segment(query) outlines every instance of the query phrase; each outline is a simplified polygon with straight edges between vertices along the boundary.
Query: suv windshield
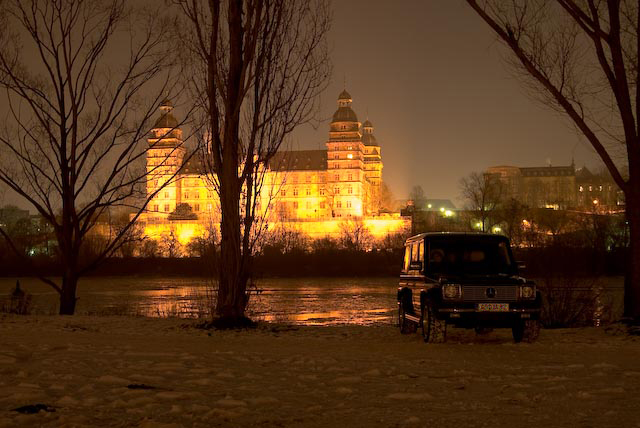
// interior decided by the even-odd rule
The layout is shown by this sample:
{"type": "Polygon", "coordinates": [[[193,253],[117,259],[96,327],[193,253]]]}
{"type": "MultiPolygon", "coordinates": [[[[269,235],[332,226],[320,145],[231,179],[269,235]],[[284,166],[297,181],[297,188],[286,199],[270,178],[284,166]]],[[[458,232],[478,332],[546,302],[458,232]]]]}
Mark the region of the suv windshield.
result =
{"type": "Polygon", "coordinates": [[[506,240],[469,238],[461,239],[440,239],[436,238],[429,240],[428,251],[425,255],[426,260],[428,255],[427,265],[425,271],[427,273],[466,274],[478,275],[501,274],[515,274],[515,267],[508,249],[508,244],[506,240]]]}

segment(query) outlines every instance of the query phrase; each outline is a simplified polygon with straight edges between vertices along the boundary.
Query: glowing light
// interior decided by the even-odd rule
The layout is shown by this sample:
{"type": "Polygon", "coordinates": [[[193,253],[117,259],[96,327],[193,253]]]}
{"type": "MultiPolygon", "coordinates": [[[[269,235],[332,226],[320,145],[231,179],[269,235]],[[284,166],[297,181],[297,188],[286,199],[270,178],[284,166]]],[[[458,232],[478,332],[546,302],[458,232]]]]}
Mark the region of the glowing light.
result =
{"type": "Polygon", "coordinates": [[[476,228],[481,229],[482,227],[482,223],[480,222],[478,222],[475,224],[476,228]]]}
{"type": "Polygon", "coordinates": [[[453,216],[453,212],[451,210],[448,210],[444,211],[444,213],[445,217],[449,217],[453,216]]]}
{"type": "Polygon", "coordinates": [[[494,234],[495,233],[498,233],[502,231],[502,230],[499,226],[495,226],[493,229],[494,234]]]}
{"type": "Polygon", "coordinates": [[[432,204],[428,204],[427,206],[430,210],[432,208],[432,204]]]}
{"type": "Polygon", "coordinates": [[[440,212],[444,212],[445,210],[444,206],[443,208],[442,206],[440,209],[440,212]]]}
{"type": "Polygon", "coordinates": [[[349,153],[348,155],[347,153],[347,158],[349,159],[353,159],[353,154],[349,153]]]}

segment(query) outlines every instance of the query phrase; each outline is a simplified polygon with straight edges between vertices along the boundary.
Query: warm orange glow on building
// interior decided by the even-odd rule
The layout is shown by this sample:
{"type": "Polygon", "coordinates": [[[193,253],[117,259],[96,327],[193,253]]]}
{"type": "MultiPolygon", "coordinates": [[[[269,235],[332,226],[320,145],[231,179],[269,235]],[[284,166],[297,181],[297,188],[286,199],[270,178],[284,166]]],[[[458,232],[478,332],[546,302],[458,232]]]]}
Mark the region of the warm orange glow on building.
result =
{"type": "MultiPolygon", "coordinates": [[[[342,233],[341,224],[353,220],[361,222],[375,239],[407,230],[408,220],[396,215],[380,215],[380,190],[383,166],[380,147],[373,133],[373,126],[369,120],[361,125],[351,107],[352,99],[347,91],[343,91],[338,98],[338,109],[334,113],[325,150],[284,151],[277,154],[266,166],[264,184],[258,198],[258,210],[271,228],[277,225],[301,231],[312,238],[337,237],[342,233]]],[[[161,116],[152,130],[147,157],[147,170],[149,177],[146,192],[150,195],[177,172],[176,178],[154,196],[139,221],[143,225],[145,235],[153,240],[172,235],[184,246],[194,238],[205,235],[208,229],[219,227],[219,206],[216,193],[204,170],[195,157],[185,163],[186,151],[182,145],[182,133],[174,116],[170,102],[165,101],[160,108],[161,116]]]]}

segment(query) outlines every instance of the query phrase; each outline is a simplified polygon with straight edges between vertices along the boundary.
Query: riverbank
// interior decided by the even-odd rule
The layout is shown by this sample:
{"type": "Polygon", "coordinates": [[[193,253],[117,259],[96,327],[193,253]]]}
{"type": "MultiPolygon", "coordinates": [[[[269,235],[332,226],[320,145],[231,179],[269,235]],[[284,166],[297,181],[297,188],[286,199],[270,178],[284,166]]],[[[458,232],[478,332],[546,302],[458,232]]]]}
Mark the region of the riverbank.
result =
{"type": "Polygon", "coordinates": [[[352,426],[507,427],[550,426],[640,427],[637,410],[640,406],[640,370],[637,366],[640,340],[611,327],[543,331],[536,344],[513,344],[509,331],[501,330],[482,337],[465,330],[451,329],[448,344],[426,346],[417,335],[403,336],[391,325],[372,326],[300,327],[265,323],[249,331],[205,331],[195,328],[195,323],[186,320],[119,317],[0,316],[0,427],[29,426],[134,426],[163,427],[198,426],[317,427],[352,426]],[[19,413],[11,409],[35,403],[47,404],[53,412],[42,411],[32,415],[19,413]]]}

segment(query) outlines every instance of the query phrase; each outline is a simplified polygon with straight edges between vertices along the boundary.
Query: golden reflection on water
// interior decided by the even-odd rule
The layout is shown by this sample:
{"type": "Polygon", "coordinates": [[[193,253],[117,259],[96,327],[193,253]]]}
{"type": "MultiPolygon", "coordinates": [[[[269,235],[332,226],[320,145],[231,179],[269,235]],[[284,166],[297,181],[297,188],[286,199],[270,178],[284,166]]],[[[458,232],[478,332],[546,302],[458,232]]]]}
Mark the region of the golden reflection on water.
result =
{"type": "MultiPolygon", "coordinates": [[[[342,285],[338,282],[332,284],[325,280],[321,280],[322,284],[310,284],[309,280],[299,281],[288,279],[275,282],[268,282],[251,294],[248,309],[249,316],[257,320],[269,322],[283,322],[302,325],[317,325],[354,324],[361,325],[384,324],[392,322],[392,312],[395,308],[395,279],[385,281],[360,279],[364,284],[348,284],[342,285]]],[[[130,296],[136,301],[135,314],[143,316],[158,317],[206,318],[210,316],[211,308],[215,306],[215,293],[210,287],[196,286],[172,286],[166,287],[133,291],[130,296]]]]}

